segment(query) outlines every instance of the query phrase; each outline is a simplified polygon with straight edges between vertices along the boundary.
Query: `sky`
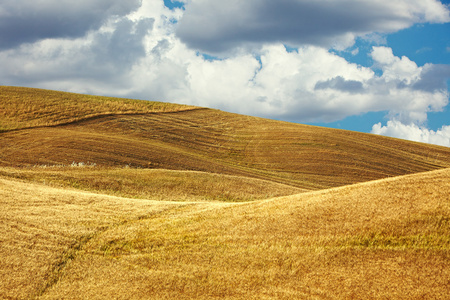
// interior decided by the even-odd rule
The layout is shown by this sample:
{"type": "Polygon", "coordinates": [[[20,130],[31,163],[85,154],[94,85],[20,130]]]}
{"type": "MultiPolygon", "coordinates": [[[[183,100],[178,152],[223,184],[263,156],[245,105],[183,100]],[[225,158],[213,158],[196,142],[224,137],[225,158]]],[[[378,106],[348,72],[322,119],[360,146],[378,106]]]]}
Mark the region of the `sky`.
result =
{"type": "Polygon", "coordinates": [[[178,1],[164,0],[41,0],[37,1],[1,0],[0,5],[0,85],[23,86],[90,94],[196,105],[237,113],[292,122],[366,132],[450,147],[450,1],[426,0],[245,0],[182,0],[178,1]]]}

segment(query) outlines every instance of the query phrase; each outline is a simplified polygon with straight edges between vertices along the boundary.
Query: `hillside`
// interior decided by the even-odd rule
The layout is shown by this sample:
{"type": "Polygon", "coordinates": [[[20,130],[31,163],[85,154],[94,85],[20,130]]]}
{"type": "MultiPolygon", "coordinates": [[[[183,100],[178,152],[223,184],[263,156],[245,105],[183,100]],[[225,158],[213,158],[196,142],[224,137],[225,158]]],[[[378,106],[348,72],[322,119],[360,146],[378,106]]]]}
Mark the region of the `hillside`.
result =
{"type": "Polygon", "coordinates": [[[161,103],[80,95],[36,89],[1,87],[0,94],[2,98],[0,110],[3,130],[0,134],[0,166],[22,167],[43,166],[68,166],[74,163],[94,164],[99,167],[125,167],[199,171],[261,179],[309,190],[315,190],[389,177],[450,167],[450,148],[418,143],[361,133],[288,123],[228,113],[216,110],[161,103]]]}
{"type": "Polygon", "coordinates": [[[76,121],[117,114],[142,114],[156,112],[173,112],[194,109],[196,108],[192,106],[181,105],[159,102],[145,101],[108,97],[102,97],[39,89],[16,87],[0,86],[0,130],[20,129],[34,127],[51,126],[76,122],[76,121]]]}
{"type": "Polygon", "coordinates": [[[0,86],[0,299],[363,299],[378,298],[401,299],[450,299],[450,148],[361,133],[270,120],[197,107],[157,102],[84,95],[28,88],[0,86]]]}
{"type": "Polygon", "coordinates": [[[74,298],[79,299],[137,299],[141,298],[162,299],[232,299],[349,298],[365,299],[370,298],[446,299],[450,297],[450,201],[450,169],[446,169],[349,186],[242,204],[195,202],[187,203],[128,199],[49,187],[0,177],[0,234],[2,238],[0,252],[0,298],[29,299],[36,295],[40,299],[74,298]]]}

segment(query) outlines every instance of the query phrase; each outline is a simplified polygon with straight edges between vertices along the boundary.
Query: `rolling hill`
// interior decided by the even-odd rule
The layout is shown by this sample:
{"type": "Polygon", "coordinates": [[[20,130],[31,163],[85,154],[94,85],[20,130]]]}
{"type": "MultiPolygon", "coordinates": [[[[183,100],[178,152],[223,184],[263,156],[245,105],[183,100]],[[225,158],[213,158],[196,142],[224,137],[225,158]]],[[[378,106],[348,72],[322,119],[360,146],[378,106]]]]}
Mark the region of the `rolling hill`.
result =
{"type": "Polygon", "coordinates": [[[361,133],[302,125],[234,114],[206,108],[156,102],[93,96],[17,87],[0,87],[0,299],[109,299],[296,299],[300,298],[337,299],[395,298],[399,299],[450,298],[450,148],[361,133]]]}
{"type": "Polygon", "coordinates": [[[114,99],[24,88],[0,87],[0,116],[4,128],[0,135],[1,152],[0,157],[0,166],[26,167],[35,166],[67,166],[75,163],[94,164],[100,167],[124,167],[198,171],[262,179],[308,190],[315,190],[389,177],[450,167],[450,148],[435,146],[362,133],[295,124],[240,115],[209,109],[144,101],[114,99]]]}
{"type": "Polygon", "coordinates": [[[0,297],[8,299],[106,299],[110,298],[121,299],[246,299],[336,298],[445,299],[450,297],[449,281],[450,275],[450,169],[440,170],[288,196],[238,204],[215,202],[172,202],[122,198],[47,186],[4,177],[0,178],[1,219],[0,278],[0,297]]]}

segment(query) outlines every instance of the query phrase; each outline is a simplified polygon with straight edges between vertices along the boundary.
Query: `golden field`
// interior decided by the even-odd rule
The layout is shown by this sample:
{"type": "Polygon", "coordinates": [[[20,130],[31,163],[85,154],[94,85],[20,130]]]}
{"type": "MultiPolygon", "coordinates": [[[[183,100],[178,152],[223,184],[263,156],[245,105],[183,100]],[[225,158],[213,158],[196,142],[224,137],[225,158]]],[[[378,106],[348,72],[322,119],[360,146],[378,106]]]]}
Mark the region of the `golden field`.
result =
{"type": "Polygon", "coordinates": [[[343,299],[450,299],[450,149],[446,148],[367,134],[268,120],[201,108],[162,103],[99,97],[25,88],[0,87],[0,291],[0,298],[13,299],[343,299]]]}

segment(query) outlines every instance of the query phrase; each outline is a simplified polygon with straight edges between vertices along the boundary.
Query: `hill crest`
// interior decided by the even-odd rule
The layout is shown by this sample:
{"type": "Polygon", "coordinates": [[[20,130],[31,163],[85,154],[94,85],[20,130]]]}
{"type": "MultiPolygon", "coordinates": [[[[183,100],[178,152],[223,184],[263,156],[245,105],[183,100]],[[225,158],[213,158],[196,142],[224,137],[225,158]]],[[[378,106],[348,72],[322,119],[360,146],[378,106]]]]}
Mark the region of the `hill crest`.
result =
{"type": "Polygon", "coordinates": [[[217,110],[163,103],[81,95],[37,89],[1,87],[3,123],[3,128],[17,128],[0,132],[0,141],[2,148],[0,155],[0,166],[27,167],[38,165],[69,165],[73,162],[95,164],[100,167],[119,167],[150,168],[198,171],[263,179],[304,189],[313,190],[345,185],[353,183],[450,167],[450,148],[413,142],[369,134],[276,121],[223,112],[217,110]],[[17,106],[28,112],[24,116],[14,110],[17,106]]]}

